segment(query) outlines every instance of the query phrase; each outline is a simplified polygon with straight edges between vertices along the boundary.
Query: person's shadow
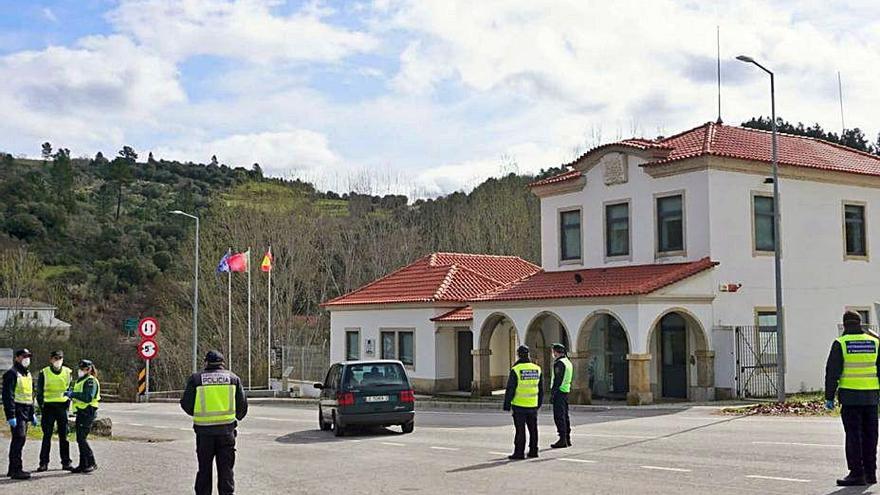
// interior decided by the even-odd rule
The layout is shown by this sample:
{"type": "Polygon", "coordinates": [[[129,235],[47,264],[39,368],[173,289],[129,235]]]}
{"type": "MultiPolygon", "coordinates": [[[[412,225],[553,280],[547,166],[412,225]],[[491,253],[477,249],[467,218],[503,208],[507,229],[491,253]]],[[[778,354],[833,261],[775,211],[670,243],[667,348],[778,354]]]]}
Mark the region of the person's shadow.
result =
{"type": "Polygon", "coordinates": [[[862,486],[840,487],[825,495],[854,495],[865,494],[880,493],[872,490],[876,485],[870,485],[868,486],[862,486]]]}

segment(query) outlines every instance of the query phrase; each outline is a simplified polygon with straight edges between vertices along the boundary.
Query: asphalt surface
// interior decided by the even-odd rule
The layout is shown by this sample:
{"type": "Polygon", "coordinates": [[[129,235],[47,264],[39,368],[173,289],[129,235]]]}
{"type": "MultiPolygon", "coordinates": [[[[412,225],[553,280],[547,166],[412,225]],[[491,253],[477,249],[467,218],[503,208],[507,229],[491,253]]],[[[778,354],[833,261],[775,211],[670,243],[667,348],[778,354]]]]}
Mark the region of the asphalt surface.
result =
{"type": "MultiPolygon", "coordinates": [[[[315,409],[280,405],[254,405],[240,428],[236,469],[237,494],[295,493],[314,494],[407,493],[439,494],[524,493],[647,494],[839,494],[880,493],[880,488],[837,488],[833,481],[845,472],[840,420],[828,418],[719,417],[712,408],[694,408],[683,411],[610,411],[572,414],[574,447],[553,452],[547,446],[556,439],[551,415],[540,416],[541,458],[510,463],[505,457],[512,451],[512,424],[508,413],[487,411],[418,411],[415,432],[404,436],[397,428],[365,431],[341,438],[318,430],[315,409]]],[[[188,419],[175,404],[106,404],[100,413],[113,418],[115,440],[93,440],[99,470],[90,475],[73,475],[59,470],[57,450],[53,450],[51,470],[22,483],[0,478],[0,493],[91,494],[191,493],[196,468],[194,435],[188,419]]],[[[25,449],[25,466],[35,467],[40,443],[31,439],[25,449]]],[[[9,444],[5,436],[2,447],[4,458],[9,444]]]]}

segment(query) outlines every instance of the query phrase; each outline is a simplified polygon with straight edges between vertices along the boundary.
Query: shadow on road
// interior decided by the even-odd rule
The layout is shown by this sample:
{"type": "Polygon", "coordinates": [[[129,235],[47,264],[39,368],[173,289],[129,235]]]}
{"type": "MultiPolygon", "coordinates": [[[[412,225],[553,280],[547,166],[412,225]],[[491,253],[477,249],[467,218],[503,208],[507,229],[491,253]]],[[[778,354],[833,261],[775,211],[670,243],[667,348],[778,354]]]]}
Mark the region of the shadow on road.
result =
{"type": "Polygon", "coordinates": [[[9,478],[0,479],[0,486],[9,484],[10,485],[18,483],[24,483],[36,481],[43,479],[62,477],[73,476],[78,476],[77,474],[73,474],[66,471],[62,471],[58,471],[41,473],[32,473],[32,477],[28,480],[16,480],[9,478]]]}
{"type": "Polygon", "coordinates": [[[337,437],[331,432],[326,432],[319,430],[310,430],[293,432],[279,437],[274,440],[279,443],[291,444],[345,443],[355,439],[370,437],[399,436],[403,433],[386,428],[374,427],[366,427],[368,428],[352,429],[347,431],[345,437],[337,437]]]}
{"type": "Polygon", "coordinates": [[[833,491],[828,493],[827,495],[855,495],[860,494],[877,493],[872,491],[870,486],[855,486],[853,487],[841,487],[833,491]]]}

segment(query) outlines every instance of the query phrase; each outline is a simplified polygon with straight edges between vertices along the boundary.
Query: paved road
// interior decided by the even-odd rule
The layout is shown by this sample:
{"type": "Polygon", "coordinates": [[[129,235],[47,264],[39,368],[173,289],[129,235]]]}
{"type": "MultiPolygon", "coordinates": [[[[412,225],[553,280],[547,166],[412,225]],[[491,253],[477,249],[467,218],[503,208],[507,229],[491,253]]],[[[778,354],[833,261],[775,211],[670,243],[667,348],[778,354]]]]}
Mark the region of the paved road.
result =
{"type": "MultiPolygon", "coordinates": [[[[733,418],[714,415],[711,408],[695,408],[684,411],[620,411],[573,414],[575,447],[561,451],[545,449],[555,438],[551,415],[541,416],[541,459],[511,463],[505,458],[512,448],[512,425],[507,413],[484,411],[419,411],[415,433],[406,436],[392,430],[369,431],[338,439],[317,429],[314,409],[255,404],[240,430],[236,471],[238,494],[296,493],[309,494],[409,493],[437,494],[545,493],[563,486],[563,493],[613,494],[825,494],[880,493],[880,489],[837,489],[833,480],[844,472],[842,429],[837,420],[818,418],[733,418]]],[[[26,483],[0,479],[0,493],[12,493],[13,486],[31,493],[52,494],[88,493],[93,494],[190,493],[195,470],[194,439],[188,420],[175,404],[107,404],[102,412],[114,420],[114,433],[125,440],[98,440],[93,443],[100,469],[92,475],[72,475],[54,469],[26,483]]],[[[39,442],[28,442],[25,458],[35,464],[39,442]]]]}

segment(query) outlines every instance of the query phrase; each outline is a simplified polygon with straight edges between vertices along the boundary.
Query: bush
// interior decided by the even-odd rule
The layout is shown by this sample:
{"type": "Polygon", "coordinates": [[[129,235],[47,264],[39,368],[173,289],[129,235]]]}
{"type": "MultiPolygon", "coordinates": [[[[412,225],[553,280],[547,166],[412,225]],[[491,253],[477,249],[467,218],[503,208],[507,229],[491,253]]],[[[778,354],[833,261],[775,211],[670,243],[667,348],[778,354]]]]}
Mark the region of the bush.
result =
{"type": "Polygon", "coordinates": [[[28,213],[18,213],[11,216],[5,223],[5,230],[12,236],[22,240],[29,241],[35,240],[44,237],[46,233],[46,229],[37,217],[28,213]]]}

